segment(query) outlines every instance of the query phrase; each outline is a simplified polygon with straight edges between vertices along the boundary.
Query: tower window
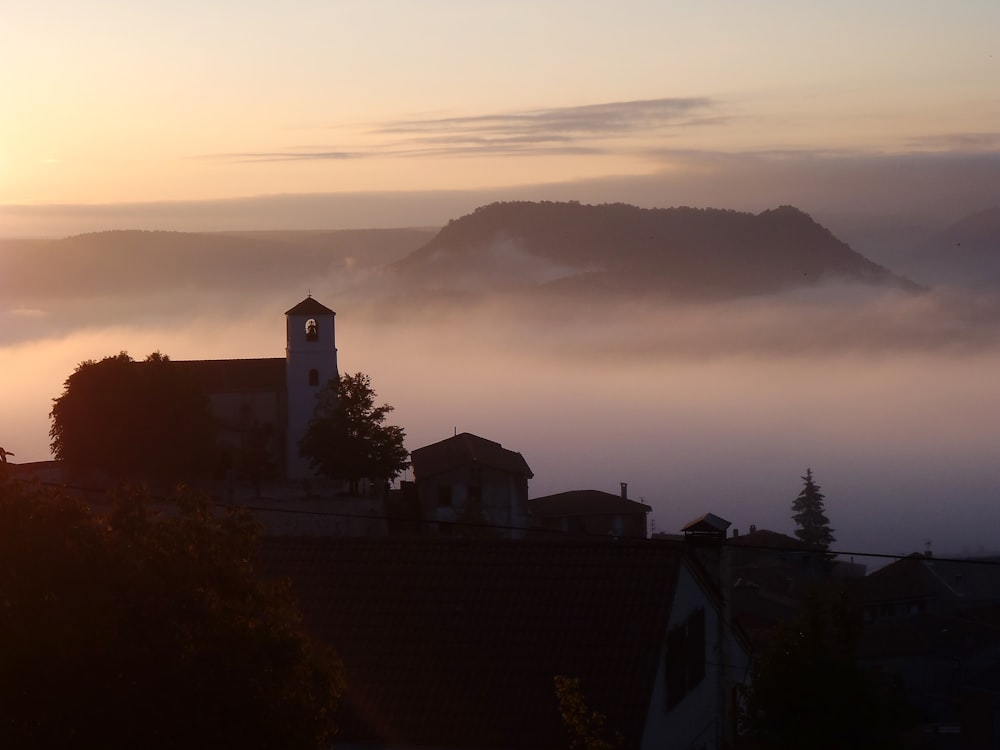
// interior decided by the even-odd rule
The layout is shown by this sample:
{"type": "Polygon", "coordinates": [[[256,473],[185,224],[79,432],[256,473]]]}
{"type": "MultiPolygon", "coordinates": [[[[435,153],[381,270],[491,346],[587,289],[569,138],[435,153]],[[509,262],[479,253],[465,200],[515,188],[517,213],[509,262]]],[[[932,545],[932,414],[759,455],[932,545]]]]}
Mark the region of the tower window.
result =
{"type": "Polygon", "coordinates": [[[319,386],[319,371],[316,369],[310,369],[308,375],[308,380],[309,386],[319,386]]]}
{"type": "Polygon", "coordinates": [[[314,341],[318,340],[318,330],[316,321],[313,319],[309,319],[305,325],[306,341],[314,341]]]}

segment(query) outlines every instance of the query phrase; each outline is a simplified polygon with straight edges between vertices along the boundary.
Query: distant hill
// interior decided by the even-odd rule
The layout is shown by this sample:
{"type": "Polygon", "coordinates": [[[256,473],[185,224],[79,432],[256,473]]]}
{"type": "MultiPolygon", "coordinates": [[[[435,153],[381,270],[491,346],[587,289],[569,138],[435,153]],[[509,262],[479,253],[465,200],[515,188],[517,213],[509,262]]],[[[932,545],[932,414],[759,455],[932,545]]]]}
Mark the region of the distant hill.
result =
{"type": "Polygon", "coordinates": [[[434,235],[433,229],[195,233],[156,231],[112,231],[86,234],[53,241],[0,240],[0,294],[6,304],[12,305],[37,299],[96,297],[127,293],[142,294],[186,288],[206,291],[237,290],[247,293],[293,287],[302,292],[321,279],[338,278],[346,282],[361,270],[376,268],[406,255],[434,235]]]}
{"type": "Polygon", "coordinates": [[[558,291],[622,294],[666,294],[678,298],[713,298],[766,293],[833,280],[917,288],[911,283],[857,253],[800,210],[787,206],[754,214],[726,210],[685,208],[645,209],[623,204],[585,205],[577,203],[515,202],[490,204],[449,223],[430,242],[389,268],[405,283],[430,289],[515,288],[533,287],[554,293],[558,291]]]}
{"type": "Polygon", "coordinates": [[[1000,205],[971,214],[956,222],[915,247],[906,260],[905,268],[915,279],[923,283],[995,288],[1000,290],[1000,205]]]}

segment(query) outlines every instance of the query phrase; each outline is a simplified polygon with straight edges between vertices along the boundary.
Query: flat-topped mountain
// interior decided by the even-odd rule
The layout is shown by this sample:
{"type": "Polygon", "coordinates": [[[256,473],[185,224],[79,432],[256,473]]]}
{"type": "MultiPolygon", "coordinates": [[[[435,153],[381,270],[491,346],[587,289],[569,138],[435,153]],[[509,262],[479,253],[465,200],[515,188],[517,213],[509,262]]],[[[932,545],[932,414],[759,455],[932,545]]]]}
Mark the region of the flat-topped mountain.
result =
{"type": "Polygon", "coordinates": [[[478,286],[503,287],[543,286],[547,289],[644,293],[661,292],[680,297],[726,296],[764,293],[833,280],[915,288],[913,284],[859,254],[803,212],[789,205],[755,214],[727,210],[685,208],[645,209],[623,204],[585,205],[577,203],[514,202],[490,204],[449,223],[431,241],[391,267],[408,283],[443,289],[478,286]]]}

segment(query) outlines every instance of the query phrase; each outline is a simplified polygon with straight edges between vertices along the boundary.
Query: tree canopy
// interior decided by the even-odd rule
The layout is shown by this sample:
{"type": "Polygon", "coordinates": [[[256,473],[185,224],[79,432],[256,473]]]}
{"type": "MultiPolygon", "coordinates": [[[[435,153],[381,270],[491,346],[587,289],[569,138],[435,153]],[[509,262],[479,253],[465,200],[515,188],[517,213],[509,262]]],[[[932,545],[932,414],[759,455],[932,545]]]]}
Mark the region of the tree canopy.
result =
{"type": "Polygon", "coordinates": [[[171,749],[181,747],[328,748],[341,670],[332,654],[305,637],[299,615],[286,584],[261,580],[254,572],[255,528],[246,514],[215,515],[205,499],[183,493],[169,511],[155,512],[148,498],[136,492],[121,492],[104,515],[58,492],[0,477],[0,746],[24,748],[79,747],[171,749]]]}
{"type": "Polygon", "coordinates": [[[167,356],[154,351],[141,364],[122,352],[98,361],[85,361],[66,379],[62,394],[55,399],[51,412],[50,438],[53,455],[64,464],[71,474],[78,476],[98,471],[113,479],[148,479],[175,482],[203,475],[211,470],[214,458],[214,426],[207,397],[196,383],[171,364],[167,356]]]}
{"type": "Polygon", "coordinates": [[[386,403],[376,407],[377,395],[372,387],[370,376],[362,372],[342,375],[322,388],[318,396],[315,414],[299,445],[301,455],[308,458],[313,469],[328,477],[349,482],[352,491],[356,491],[361,479],[390,481],[399,475],[408,464],[409,455],[404,446],[405,432],[401,427],[383,424],[394,408],[386,403]]]}
{"type": "Polygon", "coordinates": [[[836,540],[830,527],[830,520],[826,517],[824,504],[825,498],[820,490],[820,486],[813,480],[811,469],[807,468],[807,474],[802,478],[804,485],[799,494],[792,504],[793,518],[798,527],[794,533],[801,541],[821,549],[828,550],[831,544],[836,540]]]}
{"type": "Polygon", "coordinates": [[[862,623],[860,610],[849,589],[841,585],[814,588],[803,600],[800,614],[793,620],[779,626],[755,658],[742,707],[741,728],[749,750],[797,750],[802,747],[823,750],[880,750],[899,746],[895,738],[912,717],[901,697],[879,687],[872,673],[858,664],[856,654],[862,623]]]}

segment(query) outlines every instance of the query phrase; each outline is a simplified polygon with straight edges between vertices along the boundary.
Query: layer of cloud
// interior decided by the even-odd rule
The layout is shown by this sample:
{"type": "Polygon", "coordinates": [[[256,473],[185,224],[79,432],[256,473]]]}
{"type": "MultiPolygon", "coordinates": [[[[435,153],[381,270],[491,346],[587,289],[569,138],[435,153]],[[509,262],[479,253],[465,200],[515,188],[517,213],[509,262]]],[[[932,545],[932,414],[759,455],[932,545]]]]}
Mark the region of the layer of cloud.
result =
{"type": "MultiPolygon", "coordinates": [[[[1000,150],[876,154],[844,151],[723,152],[658,149],[648,154],[651,173],[476,190],[445,190],[266,195],[218,200],[79,205],[0,205],[0,226],[6,236],[57,236],[112,229],[155,229],[197,231],[277,229],[325,229],[441,226],[481,206],[499,200],[576,200],[586,203],[622,202],[650,208],[682,205],[758,211],[784,204],[796,205],[824,223],[837,235],[850,234],[856,217],[889,216],[893,221],[938,230],[970,213],[997,204],[1000,181],[1000,150]]],[[[877,248],[855,247],[864,253],[877,248]]]]}
{"type": "Polygon", "coordinates": [[[272,151],[223,154],[217,158],[241,161],[272,161],[337,160],[371,158],[438,158],[442,157],[588,155],[610,153],[606,139],[663,132],[669,129],[705,126],[723,121],[716,102],[708,98],[666,98],[483,114],[470,116],[402,119],[370,126],[367,135],[382,139],[380,145],[364,148],[297,147],[272,151]]]}

